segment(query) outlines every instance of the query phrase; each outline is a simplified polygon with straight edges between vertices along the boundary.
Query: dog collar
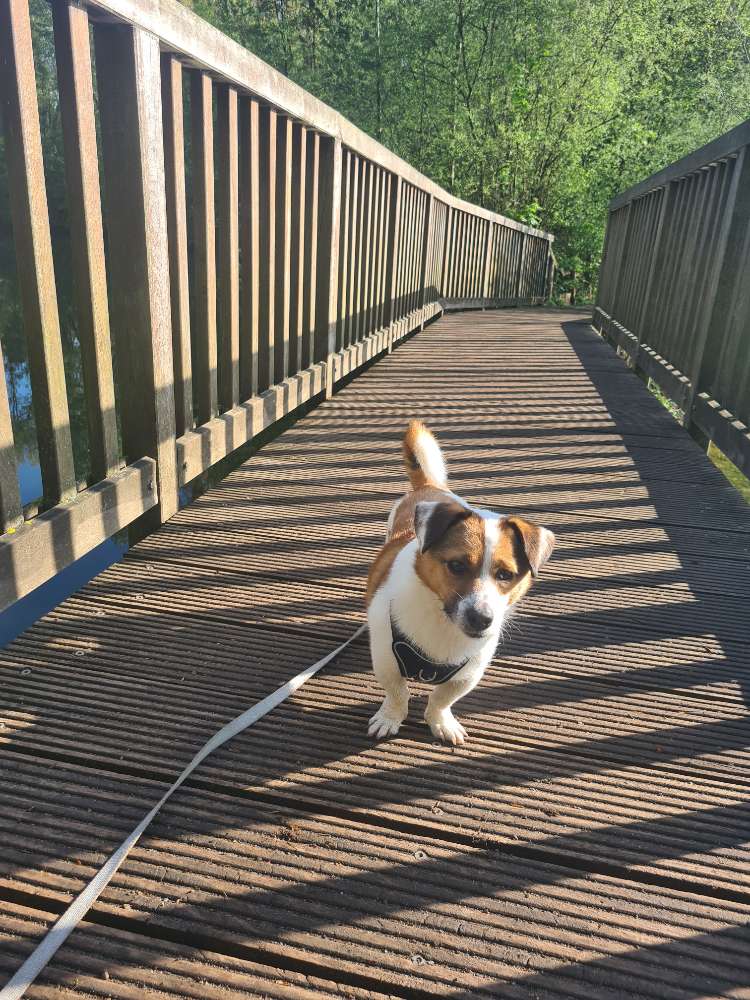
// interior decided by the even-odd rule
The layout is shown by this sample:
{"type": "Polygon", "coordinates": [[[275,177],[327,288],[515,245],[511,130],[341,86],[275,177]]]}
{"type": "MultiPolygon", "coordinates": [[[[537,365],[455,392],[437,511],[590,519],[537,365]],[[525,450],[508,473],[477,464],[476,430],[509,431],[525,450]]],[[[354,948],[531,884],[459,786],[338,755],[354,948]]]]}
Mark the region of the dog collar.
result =
{"type": "Polygon", "coordinates": [[[392,637],[392,649],[400,670],[401,675],[405,678],[431,684],[441,684],[451,680],[469,661],[470,657],[458,664],[442,662],[436,662],[428,658],[398,627],[391,611],[390,618],[392,637]]]}

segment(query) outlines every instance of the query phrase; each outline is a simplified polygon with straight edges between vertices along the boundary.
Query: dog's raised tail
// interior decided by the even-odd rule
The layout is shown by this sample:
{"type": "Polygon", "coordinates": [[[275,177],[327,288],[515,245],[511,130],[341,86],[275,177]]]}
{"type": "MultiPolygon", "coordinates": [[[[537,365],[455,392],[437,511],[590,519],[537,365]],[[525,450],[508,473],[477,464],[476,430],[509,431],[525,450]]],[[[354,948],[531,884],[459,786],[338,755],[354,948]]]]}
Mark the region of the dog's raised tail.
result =
{"type": "Polygon", "coordinates": [[[421,421],[415,420],[409,424],[403,439],[402,447],[406,470],[413,490],[429,485],[444,489],[447,488],[447,474],[443,455],[435,437],[421,421]]]}

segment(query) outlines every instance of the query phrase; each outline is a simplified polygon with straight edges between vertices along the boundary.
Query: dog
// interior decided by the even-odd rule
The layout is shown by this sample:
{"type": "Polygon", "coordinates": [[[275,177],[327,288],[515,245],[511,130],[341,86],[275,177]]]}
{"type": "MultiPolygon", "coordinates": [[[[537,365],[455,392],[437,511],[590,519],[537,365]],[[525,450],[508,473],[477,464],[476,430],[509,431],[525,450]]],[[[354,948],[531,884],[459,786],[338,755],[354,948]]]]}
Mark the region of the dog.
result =
{"type": "Polygon", "coordinates": [[[525,594],[554,549],[554,533],[517,516],[504,516],[474,507],[448,489],[445,461],[436,439],[421,421],[412,421],[404,435],[402,449],[411,490],[395,504],[389,516],[385,542],[369,569],[367,588],[367,613],[373,670],[386,695],[381,706],[369,722],[369,734],[379,739],[396,734],[408,714],[409,678],[434,685],[429,696],[424,717],[435,737],[454,745],[464,744],[468,733],[453,715],[452,706],[477,685],[493,656],[512,608],[525,594]]]}

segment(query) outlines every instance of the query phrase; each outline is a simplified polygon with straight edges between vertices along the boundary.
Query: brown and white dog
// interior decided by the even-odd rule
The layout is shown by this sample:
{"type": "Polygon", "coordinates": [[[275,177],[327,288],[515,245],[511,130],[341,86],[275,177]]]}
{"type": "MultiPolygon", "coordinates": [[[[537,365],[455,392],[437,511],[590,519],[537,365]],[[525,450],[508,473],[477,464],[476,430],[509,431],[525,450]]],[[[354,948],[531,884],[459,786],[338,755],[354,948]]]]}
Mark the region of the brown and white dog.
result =
{"type": "Polygon", "coordinates": [[[495,651],[510,610],[527,592],[534,577],[552,553],[555,541],[553,533],[516,516],[504,516],[473,507],[448,489],[445,464],[437,441],[422,422],[411,422],[403,440],[403,454],[412,489],[391,509],[385,543],[369,570],[367,596],[369,633],[374,673],[385,692],[385,700],[368,725],[370,735],[380,738],[396,734],[407,715],[409,697],[408,678],[434,683],[424,717],[435,736],[454,744],[464,743],[467,733],[451,712],[451,706],[478,684],[495,651]]]}

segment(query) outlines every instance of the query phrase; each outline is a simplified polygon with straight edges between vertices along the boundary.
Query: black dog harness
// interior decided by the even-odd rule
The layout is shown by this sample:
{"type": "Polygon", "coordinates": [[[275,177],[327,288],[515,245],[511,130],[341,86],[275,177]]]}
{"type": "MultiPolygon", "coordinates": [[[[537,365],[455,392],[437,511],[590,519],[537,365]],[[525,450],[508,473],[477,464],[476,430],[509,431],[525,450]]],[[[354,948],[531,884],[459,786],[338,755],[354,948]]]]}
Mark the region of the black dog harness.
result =
{"type": "Polygon", "coordinates": [[[392,634],[392,648],[401,674],[404,678],[432,684],[441,684],[451,680],[469,661],[470,657],[458,664],[431,661],[398,627],[391,612],[390,619],[392,634]]]}

